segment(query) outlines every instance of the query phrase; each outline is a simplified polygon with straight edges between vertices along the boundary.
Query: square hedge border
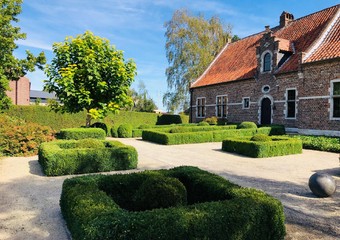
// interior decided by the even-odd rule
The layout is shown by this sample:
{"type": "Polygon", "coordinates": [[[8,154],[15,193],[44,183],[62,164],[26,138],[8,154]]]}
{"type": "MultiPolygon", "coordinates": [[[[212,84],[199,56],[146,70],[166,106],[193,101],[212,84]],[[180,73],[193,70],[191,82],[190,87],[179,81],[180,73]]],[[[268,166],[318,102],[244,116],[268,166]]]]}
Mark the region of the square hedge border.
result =
{"type": "Polygon", "coordinates": [[[222,150],[228,152],[236,153],[244,155],[255,158],[260,158],[278,156],[282,156],[292,154],[298,154],[302,153],[302,141],[298,139],[288,138],[290,137],[284,137],[272,136],[272,141],[251,141],[250,137],[238,138],[232,138],[226,139],[222,141],[222,150]]]}
{"type": "Polygon", "coordinates": [[[57,136],[58,139],[71,140],[77,140],[91,138],[101,139],[104,140],[106,136],[106,131],[101,128],[64,128],[66,129],[61,129],[57,136]]]}
{"type": "Polygon", "coordinates": [[[158,239],[166,240],[175,239],[212,239],[216,240],[237,239],[261,240],[268,239],[273,239],[277,240],[284,239],[285,231],[283,206],[280,201],[259,190],[241,187],[228,181],[220,176],[192,167],[183,166],[167,170],[158,170],[127,174],[109,175],[97,175],[78,177],[65,180],[63,184],[60,205],[63,216],[71,233],[73,239],[137,239],[141,240],[158,239]],[[130,204],[136,191],[151,174],[159,174],[169,177],[177,178],[185,187],[187,191],[188,205],[166,208],[162,208],[143,211],[130,211],[120,206],[130,204]]]}
{"type": "Polygon", "coordinates": [[[42,143],[39,148],[38,152],[39,162],[42,167],[44,173],[48,176],[59,176],[63,175],[87,173],[102,172],[121,170],[134,169],[137,167],[138,159],[138,154],[135,148],[131,146],[125,145],[120,142],[116,141],[101,140],[95,139],[83,139],[81,140],[60,140],[42,143]]]}
{"type": "Polygon", "coordinates": [[[285,133],[284,127],[280,126],[264,127],[259,128],[243,129],[234,129],[234,125],[230,125],[230,129],[225,129],[226,126],[218,127],[204,127],[202,131],[191,131],[179,133],[173,133],[165,132],[161,130],[151,129],[153,130],[144,130],[142,133],[142,139],[148,141],[165,145],[188,144],[193,143],[216,142],[221,142],[225,139],[232,137],[252,136],[255,134],[278,135],[286,134],[285,133]]]}

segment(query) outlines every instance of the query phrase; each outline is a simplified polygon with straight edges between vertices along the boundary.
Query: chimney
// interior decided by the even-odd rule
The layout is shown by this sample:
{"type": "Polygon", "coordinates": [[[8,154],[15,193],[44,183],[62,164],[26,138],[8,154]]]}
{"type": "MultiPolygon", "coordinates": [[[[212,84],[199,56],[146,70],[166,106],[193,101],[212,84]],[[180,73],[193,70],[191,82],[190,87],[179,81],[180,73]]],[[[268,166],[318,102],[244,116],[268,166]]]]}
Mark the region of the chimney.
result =
{"type": "Polygon", "coordinates": [[[293,14],[291,14],[287,12],[283,11],[280,17],[280,27],[284,27],[288,25],[290,22],[294,20],[294,18],[293,14]]]}
{"type": "Polygon", "coordinates": [[[267,33],[271,31],[270,28],[270,26],[268,24],[266,27],[265,25],[265,30],[267,33]]]}

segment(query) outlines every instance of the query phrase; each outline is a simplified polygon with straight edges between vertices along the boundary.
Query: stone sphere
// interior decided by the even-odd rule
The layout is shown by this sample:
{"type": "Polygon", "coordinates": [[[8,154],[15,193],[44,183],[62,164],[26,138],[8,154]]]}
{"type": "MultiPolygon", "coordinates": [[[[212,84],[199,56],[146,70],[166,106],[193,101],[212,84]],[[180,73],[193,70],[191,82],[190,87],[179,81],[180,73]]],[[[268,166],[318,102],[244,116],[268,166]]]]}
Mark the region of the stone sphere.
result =
{"type": "Polygon", "coordinates": [[[336,190],[336,183],[334,179],[330,175],[323,173],[314,173],[309,179],[309,187],[310,189],[316,196],[321,197],[328,197],[332,195],[336,190]]]}

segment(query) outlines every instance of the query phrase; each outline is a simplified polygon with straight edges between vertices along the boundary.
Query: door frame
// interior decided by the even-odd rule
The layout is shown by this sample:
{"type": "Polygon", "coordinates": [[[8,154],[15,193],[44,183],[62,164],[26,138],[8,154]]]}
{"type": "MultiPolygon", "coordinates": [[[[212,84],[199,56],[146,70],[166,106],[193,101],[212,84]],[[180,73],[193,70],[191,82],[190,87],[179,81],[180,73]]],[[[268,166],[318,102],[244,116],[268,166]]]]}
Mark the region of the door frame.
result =
{"type": "Polygon", "coordinates": [[[271,101],[270,108],[270,116],[271,116],[270,120],[270,124],[274,123],[273,122],[273,110],[274,100],[272,96],[270,95],[264,95],[259,99],[258,104],[259,107],[258,112],[258,124],[261,124],[262,108],[261,110],[262,105],[262,101],[266,98],[267,98],[271,101]]]}

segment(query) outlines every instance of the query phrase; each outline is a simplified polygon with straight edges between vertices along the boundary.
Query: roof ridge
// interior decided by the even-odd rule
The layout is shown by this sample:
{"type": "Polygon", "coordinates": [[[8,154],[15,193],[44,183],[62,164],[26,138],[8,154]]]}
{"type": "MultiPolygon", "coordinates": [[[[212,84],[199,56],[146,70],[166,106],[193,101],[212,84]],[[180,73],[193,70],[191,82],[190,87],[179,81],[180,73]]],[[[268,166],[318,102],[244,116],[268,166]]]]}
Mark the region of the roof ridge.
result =
{"type": "MultiPolygon", "coordinates": [[[[334,15],[331,20],[325,28],[320,36],[311,44],[306,52],[306,53],[302,60],[304,62],[318,49],[328,36],[334,26],[338,20],[340,16],[340,9],[339,7],[337,11],[334,15]]],[[[340,7],[340,4],[339,5],[340,7]]]]}

